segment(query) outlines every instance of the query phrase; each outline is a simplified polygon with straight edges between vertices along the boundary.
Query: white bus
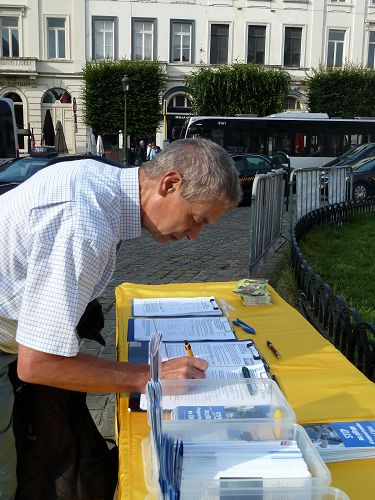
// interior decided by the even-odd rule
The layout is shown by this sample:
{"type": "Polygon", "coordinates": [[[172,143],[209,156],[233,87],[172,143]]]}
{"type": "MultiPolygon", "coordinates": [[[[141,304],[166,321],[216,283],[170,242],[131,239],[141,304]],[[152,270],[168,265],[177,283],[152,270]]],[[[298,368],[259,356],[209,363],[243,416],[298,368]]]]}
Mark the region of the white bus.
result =
{"type": "Polygon", "coordinates": [[[18,157],[19,153],[19,148],[15,116],[13,100],[5,98],[0,98],[0,164],[9,159],[18,157]]]}
{"type": "Polygon", "coordinates": [[[375,118],[364,118],[352,119],[330,118],[324,113],[306,113],[286,112],[264,117],[244,116],[227,117],[223,116],[192,116],[185,123],[181,131],[181,138],[196,137],[200,136],[210,139],[224,147],[230,154],[255,153],[272,156],[277,152],[281,151],[290,156],[291,168],[308,167],[320,167],[350,149],[360,144],[375,142],[375,118]]]}

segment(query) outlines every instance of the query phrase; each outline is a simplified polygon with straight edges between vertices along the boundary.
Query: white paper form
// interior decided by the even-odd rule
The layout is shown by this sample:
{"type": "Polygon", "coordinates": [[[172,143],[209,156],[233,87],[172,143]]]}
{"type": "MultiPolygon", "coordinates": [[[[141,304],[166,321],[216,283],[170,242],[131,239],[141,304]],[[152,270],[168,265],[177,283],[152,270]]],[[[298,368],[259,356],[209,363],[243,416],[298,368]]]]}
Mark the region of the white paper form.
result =
{"type": "Polygon", "coordinates": [[[196,316],[222,316],[222,312],[217,303],[214,297],[195,297],[193,298],[162,298],[140,299],[133,299],[132,305],[133,309],[133,316],[153,317],[196,316]]]}
{"type": "Polygon", "coordinates": [[[154,330],[162,332],[163,338],[163,342],[175,341],[181,341],[188,340],[188,342],[206,340],[228,340],[236,338],[228,320],[226,317],[201,317],[197,318],[179,318],[157,319],[149,319],[137,318],[132,320],[134,329],[134,340],[139,341],[149,341],[154,330]]]}
{"type": "MultiPolygon", "coordinates": [[[[210,368],[217,367],[234,367],[239,370],[242,366],[247,366],[251,368],[258,366],[264,366],[260,355],[256,348],[251,341],[232,341],[228,342],[198,342],[190,343],[195,357],[199,357],[205,359],[208,363],[210,368]]],[[[161,347],[161,356],[163,361],[174,358],[186,355],[186,351],[183,343],[163,343],[161,347]]]]}
{"type": "MultiPolygon", "coordinates": [[[[251,378],[269,378],[262,360],[255,346],[249,341],[231,342],[197,342],[191,344],[195,356],[205,358],[209,364],[206,374],[206,379],[243,379],[242,366],[247,366],[251,378]]],[[[232,386],[233,395],[228,393],[228,386],[209,391],[195,391],[187,395],[163,396],[162,405],[164,409],[173,409],[177,406],[203,404],[216,404],[232,406],[239,405],[244,405],[251,396],[251,404],[269,404],[269,397],[260,389],[255,400],[254,395],[250,395],[247,388],[239,384],[235,391],[232,386]]],[[[162,361],[186,355],[186,351],[183,343],[162,343],[160,350],[162,361]]],[[[140,400],[140,409],[147,409],[146,397],[142,394],[140,400]]]]}

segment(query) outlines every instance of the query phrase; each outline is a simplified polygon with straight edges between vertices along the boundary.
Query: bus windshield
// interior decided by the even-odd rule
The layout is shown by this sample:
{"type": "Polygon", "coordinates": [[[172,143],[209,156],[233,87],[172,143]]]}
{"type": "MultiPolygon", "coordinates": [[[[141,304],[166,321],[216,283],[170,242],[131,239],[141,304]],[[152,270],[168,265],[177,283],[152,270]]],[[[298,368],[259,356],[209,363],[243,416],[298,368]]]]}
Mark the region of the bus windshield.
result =
{"type": "Polygon", "coordinates": [[[15,118],[13,103],[10,99],[0,98],[0,162],[5,159],[12,158],[16,158],[18,155],[18,142],[15,118]]]}

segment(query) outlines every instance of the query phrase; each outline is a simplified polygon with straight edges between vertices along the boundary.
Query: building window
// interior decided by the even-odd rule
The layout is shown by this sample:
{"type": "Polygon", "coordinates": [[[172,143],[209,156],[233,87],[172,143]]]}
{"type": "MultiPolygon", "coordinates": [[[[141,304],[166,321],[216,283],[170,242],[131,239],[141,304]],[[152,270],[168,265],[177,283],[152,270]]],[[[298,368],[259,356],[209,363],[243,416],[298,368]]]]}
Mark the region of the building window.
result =
{"type": "Polygon", "coordinates": [[[186,95],[187,94],[177,94],[171,98],[168,103],[167,112],[191,112],[191,108],[192,104],[190,100],[186,95]]]}
{"type": "Polygon", "coordinates": [[[302,109],[301,104],[301,102],[296,98],[292,96],[288,96],[284,106],[286,110],[300,110],[302,109]]]}
{"type": "Polygon", "coordinates": [[[59,101],[62,104],[68,104],[72,103],[71,96],[65,89],[59,88],[50,88],[44,95],[42,101],[43,104],[54,104],[59,101]]]}
{"type": "Polygon", "coordinates": [[[369,34],[369,40],[368,57],[368,61],[367,66],[370,68],[375,68],[375,31],[370,31],[369,34]]]}
{"type": "Polygon", "coordinates": [[[210,56],[210,64],[227,64],[228,62],[229,31],[229,24],[211,24],[211,33],[210,56]]]}
{"type": "Polygon", "coordinates": [[[115,18],[93,18],[93,59],[115,59],[115,18]]]}
{"type": "Polygon", "coordinates": [[[266,30],[266,26],[248,26],[248,46],[247,63],[264,64],[265,60],[265,44],[266,30]]]}
{"type": "Polygon", "coordinates": [[[156,21],[148,19],[133,19],[133,41],[132,45],[133,49],[132,54],[132,60],[153,60],[156,58],[155,49],[155,25],[156,21]]]}
{"type": "Polygon", "coordinates": [[[300,67],[301,55],[302,28],[292,27],[286,27],[285,30],[284,55],[284,66],[295,67],[300,67]]]}
{"type": "Polygon", "coordinates": [[[0,32],[1,36],[0,55],[2,57],[19,57],[19,38],[18,17],[0,17],[0,32]]]}
{"type": "Polygon", "coordinates": [[[192,21],[179,21],[171,20],[171,62],[193,62],[192,58],[193,50],[192,43],[193,45],[193,31],[194,25],[192,21]]]}
{"type": "Polygon", "coordinates": [[[48,59],[62,59],[66,58],[66,29],[65,25],[66,21],[64,18],[47,18],[47,49],[48,59]]]}
{"type": "Polygon", "coordinates": [[[328,42],[327,59],[327,66],[342,66],[343,62],[344,45],[345,35],[345,30],[338,30],[331,29],[329,32],[328,42]]]}

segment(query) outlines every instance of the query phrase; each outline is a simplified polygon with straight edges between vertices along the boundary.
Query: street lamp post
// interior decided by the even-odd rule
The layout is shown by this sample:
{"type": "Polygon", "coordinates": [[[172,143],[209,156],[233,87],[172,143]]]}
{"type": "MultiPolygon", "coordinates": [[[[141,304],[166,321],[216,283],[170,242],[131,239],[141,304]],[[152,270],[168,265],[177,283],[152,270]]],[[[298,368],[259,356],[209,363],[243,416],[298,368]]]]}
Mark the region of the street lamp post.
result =
{"type": "Polygon", "coordinates": [[[129,90],[129,83],[130,79],[126,74],[122,79],[122,86],[124,93],[124,122],[123,143],[123,151],[122,158],[124,166],[128,166],[127,149],[127,94],[129,90]]]}

